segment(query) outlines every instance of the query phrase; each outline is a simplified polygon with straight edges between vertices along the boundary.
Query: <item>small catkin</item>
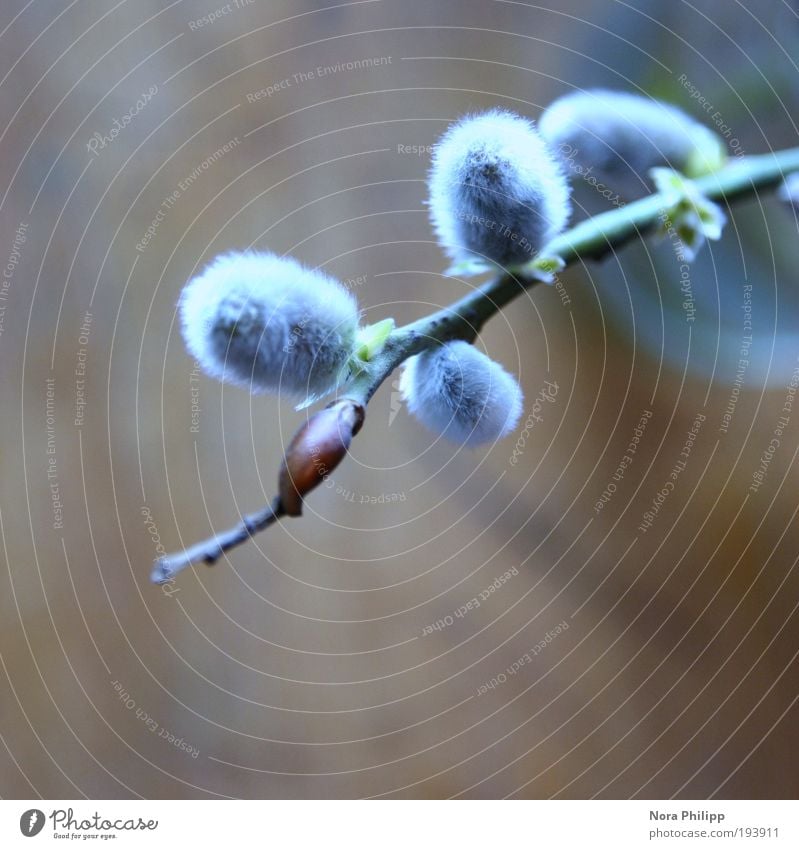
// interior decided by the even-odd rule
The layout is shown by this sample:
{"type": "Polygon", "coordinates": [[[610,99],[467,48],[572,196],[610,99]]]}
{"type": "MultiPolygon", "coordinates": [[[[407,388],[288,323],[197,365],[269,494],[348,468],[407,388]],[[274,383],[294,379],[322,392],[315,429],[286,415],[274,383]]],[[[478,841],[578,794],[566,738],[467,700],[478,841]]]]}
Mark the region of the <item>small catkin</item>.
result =
{"type": "Polygon", "coordinates": [[[675,106],[635,94],[607,89],[589,89],[568,94],[554,101],[544,112],[539,121],[539,131],[573,177],[589,179],[592,174],[630,196],[641,194],[652,185],[648,173],[652,167],[670,167],[692,178],[716,170],[726,160],[726,150],[720,137],[675,106]]]}
{"type": "Polygon", "coordinates": [[[486,113],[466,117],[450,127],[435,147],[429,181],[429,204],[431,219],[441,245],[456,263],[475,258],[504,266],[521,264],[533,259],[543,246],[565,228],[570,212],[569,188],[562,170],[530,121],[507,111],[493,110],[486,113]]]}
{"type": "Polygon", "coordinates": [[[795,211],[799,211],[799,172],[794,172],[785,178],[785,179],[778,189],[777,196],[782,202],[790,207],[795,211]]]}
{"type": "Polygon", "coordinates": [[[433,348],[406,361],[400,382],[400,389],[410,411],[429,429],[453,442],[472,447],[498,440],[514,429],[522,413],[523,394],[518,382],[498,364],[466,342],[454,341],[433,348]]]}
{"type": "Polygon", "coordinates": [[[283,392],[296,397],[319,396],[335,386],[354,346],[358,320],[358,304],[342,285],[322,272],[306,269],[293,259],[260,252],[246,252],[221,255],[184,287],[179,304],[182,329],[187,348],[210,376],[245,387],[252,392],[283,392]]]}

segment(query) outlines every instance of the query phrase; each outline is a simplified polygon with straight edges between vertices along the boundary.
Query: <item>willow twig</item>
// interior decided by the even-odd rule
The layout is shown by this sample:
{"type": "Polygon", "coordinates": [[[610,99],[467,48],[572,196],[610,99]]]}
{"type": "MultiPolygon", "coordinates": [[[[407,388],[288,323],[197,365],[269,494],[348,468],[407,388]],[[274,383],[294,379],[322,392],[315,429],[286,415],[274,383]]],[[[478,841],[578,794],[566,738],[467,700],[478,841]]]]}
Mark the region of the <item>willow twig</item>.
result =
{"type": "MultiPolygon", "coordinates": [[[[347,397],[365,406],[388,376],[405,360],[439,343],[457,339],[473,341],[485,322],[523,292],[542,280],[534,261],[509,273],[496,276],[451,305],[393,331],[383,347],[346,388],[347,397]]],[[[626,244],[654,230],[668,210],[668,199],[664,193],[656,192],[642,199],[590,218],[552,240],[542,251],[542,255],[560,258],[566,266],[587,260],[599,260],[626,244]]],[[[799,171],[799,147],[769,154],[738,159],[715,172],[694,181],[694,185],[705,197],[725,204],[778,186],[789,173],[799,171]]],[[[150,575],[155,583],[167,583],[181,569],[196,563],[214,564],[224,553],[247,540],[286,514],[277,496],[271,505],[243,519],[238,525],[184,550],[158,559],[150,575]]]]}
{"type": "Polygon", "coordinates": [[[272,524],[285,515],[281,501],[276,497],[272,503],[257,512],[244,516],[239,523],[229,530],[215,534],[214,536],[179,552],[160,557],[156,560],[150,577],[154,583],[163,584],[172,580],[175,574],[190,565],[198,563],[213,565],[224,553],[248,540],[252,536],[272,524]]]}

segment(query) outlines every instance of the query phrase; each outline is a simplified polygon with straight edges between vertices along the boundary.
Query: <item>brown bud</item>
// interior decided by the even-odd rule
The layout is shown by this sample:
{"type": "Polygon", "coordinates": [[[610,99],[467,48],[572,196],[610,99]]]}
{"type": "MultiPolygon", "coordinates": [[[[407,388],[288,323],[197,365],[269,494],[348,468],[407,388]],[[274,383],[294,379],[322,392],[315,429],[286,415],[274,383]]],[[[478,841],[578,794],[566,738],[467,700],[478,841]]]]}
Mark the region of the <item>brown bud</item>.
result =
{"type": "Polygon", "coordinates": [[[288,447],[279,475],[279,496],[286,515],[301,516],[303,497],[325,479],[346,455],[353,436],[357,434],[363,424],[365,413],[362,405],[350,399],[345,398],[333,402],[315,414],[298,430],[288,447]]]}

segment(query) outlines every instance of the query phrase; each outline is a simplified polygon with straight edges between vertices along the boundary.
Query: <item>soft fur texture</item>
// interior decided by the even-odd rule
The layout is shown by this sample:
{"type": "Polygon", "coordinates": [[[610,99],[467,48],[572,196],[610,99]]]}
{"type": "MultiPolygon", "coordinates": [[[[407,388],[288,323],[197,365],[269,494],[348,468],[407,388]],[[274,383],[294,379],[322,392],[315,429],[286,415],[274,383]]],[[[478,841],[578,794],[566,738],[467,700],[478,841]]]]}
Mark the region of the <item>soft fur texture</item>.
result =
{"type": "Polygon", "coordinates": [[[279,392],[301,397],[320,395],[334,387],[353,347],[358,320],[358,304],[340,283],[320,272],[303,268],[296,260],[267,253],[249,252],[220,255],[204,271],[185,286],[179,304],[183,335],[188,349],[207,373],[216,378],[248,388],[252,392],[279,392]]]}
{"type": "Polygon", "coordinates": [[[486,113],[467,117],[450,127],[435,148],[429,180],[429,203],[431,218],[441,245],[457,263],[475,257],[504,266],[524,263],[534,258],[541,248],[565,227],[570,213],[569,188],[561,169],[530,121],[507,111],[493,110],[486,113]]]}
{"type": "Polygon", "coordinates": [[[795,172],[786,177],[779,189],[777,195],[779,199],[790,206],[795,210],[799,211],[799,172],[795,172]]]}
{"type": "Polygon", "coordinates": [[[451,441],[471,447],[499,440],[515,428],[522,412],[523,394],[518,382],[499,365],[465,341],[453,341],[406,360],[400,382],[400,389],[409,409],[426,427],[451,441]]]}
{"type": "Polygon", "coordinates": [[[554,152],[559,155],[568,171],[578,178],[589,172],[629,196],[642,195],[651,185],[648,170],[662,165],[683,172],[697,169],[707,171],[718,165],[726,155],[722,141],[717,135],[674,106],[631,93],[602,89],[573,92],[556,100],[544,111],[539,121],[539,130],[554,152]]]}

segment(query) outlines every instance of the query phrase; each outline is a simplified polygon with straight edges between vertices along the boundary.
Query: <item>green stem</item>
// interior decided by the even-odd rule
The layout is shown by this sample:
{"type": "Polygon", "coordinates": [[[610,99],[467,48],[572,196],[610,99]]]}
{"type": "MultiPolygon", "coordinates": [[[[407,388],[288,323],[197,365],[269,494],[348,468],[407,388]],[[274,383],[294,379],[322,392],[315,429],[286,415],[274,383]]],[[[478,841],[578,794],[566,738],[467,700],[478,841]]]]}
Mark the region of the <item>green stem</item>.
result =
{"type": "MultiPolygon", "coordinates": [[[[406,359],[438,343],[458,339],[473,341],[486,321],[526,290],[542,279],[532,263],[511,274],[503,274],[483,284],[446,308],[392,331],[350,385],[342,388],[341,394],[365,406],[385,379],[406,359]]],[[[555,239],[542,251],[542,255],[560,257],[566,265],[589,259],[600,259],[625,244],[651,231],[661,222],[667,203],[664,194],[656,193],[640,200],[596,216],[578,225],[555,239]]],[[[736,160],[714,173],[694,181],[700,192],[710,199],[724,203],[776,186],[790,173],[799,170],[799,147],[772,154],[736,160]]],[[[151,579],[156,583],[169,584],[177,572],[194,563],[212,564],[224,553],[282,517],[285,511],[278,497],[272,505],[244,519],[232,529],[182,551],[157,560],[151,579]]]]}
{"type": "MultiPolygon", "coordinates": [[[[392,371],[406,359],[440,342],[458,339],[473,341],[483,324],[506,305],[540,280],[531,264],[514,273],[501,275],[485,283],[449,306],[393,331],[379,354],[369,363],[368,367],[344,393],[365,405],[392,371]]],[[[660,223],[664,213],[664,194],[655,193],[642,199],[590,218],[557,237],[544,248],[542,255],[560,257],[567,266],[588,259],[599,260],[616,249],[650,232],[660,223]]],[[[693,181],[700,192],[708,198],[725,204],[758,191],[776,187],[790,172],[799,171],[799,148],[792,148],[777,153],[736,159],[718,171],[693,181]]]]}

